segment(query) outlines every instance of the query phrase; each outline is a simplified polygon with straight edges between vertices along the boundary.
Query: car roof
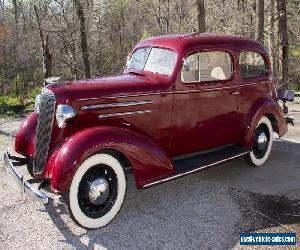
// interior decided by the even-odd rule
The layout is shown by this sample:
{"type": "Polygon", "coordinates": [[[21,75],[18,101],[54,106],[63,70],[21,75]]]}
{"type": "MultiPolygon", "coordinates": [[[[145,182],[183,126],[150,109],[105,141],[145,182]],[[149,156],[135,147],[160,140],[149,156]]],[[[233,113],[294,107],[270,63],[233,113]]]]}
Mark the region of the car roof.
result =
{"type": "Polygon", "coordinates": [[[266,51],[262,44],[252,39],[235,35],[230,35],[215,33],[190,33],[188,34],[175,34],[167,35],[152,37],[140,42],[136,47],[136,48],[148,46],[153,46],[164,47],[172,49],[178,52],[181,51],[185,52],[190,49],[195,47],[209,45],[222,45],[226,48],[226,45],[231,46],[238,46],[242,48],[252,47],[256,47],[261,50],[265,52],[266,51]]]}

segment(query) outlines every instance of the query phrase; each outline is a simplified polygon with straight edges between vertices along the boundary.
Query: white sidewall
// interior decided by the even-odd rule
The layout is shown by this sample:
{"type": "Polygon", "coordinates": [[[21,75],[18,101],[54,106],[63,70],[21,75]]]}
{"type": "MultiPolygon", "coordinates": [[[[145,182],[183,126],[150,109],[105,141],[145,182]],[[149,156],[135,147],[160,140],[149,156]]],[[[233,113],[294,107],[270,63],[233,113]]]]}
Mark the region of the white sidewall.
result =
{"type": "Polygon", "coordinates": [[[254,165],[258,166],[262,166],[267,160],[270,154],[272,146],[273,140],[273,130],[272,125],[270,121],[267,117],[262,117],[259,122],[256,128],[261,124],[266,124],[268,128],[270,136],[270,140],[267,151],[266,152],[264,157],[260,159],[257,159],[254,154],[252,150],[250,153],[250,157],[254,165]]]}
{"type": "Polygon", "coordinates": [[[106,225],[116,216],[120,209],[122,205],[125,196],[126,190],[126,180],[123,169],[121,165],[117,159],[110,155],[101,153],[93,156],[84,161],[75,174],[72,181],[70,188],[69,196],[70,208],[74,217],[78,223],[84,227],[92,229],[102,227],[106,225]],[[77,195],[80,182],[85,173],[92,167],[99,164],[104,164],[110,166],[114,171],[118,179],[117,186],[117,198],[114,205],[109,212],[102,217],[94,219],[87,216],[80,209],[77,195]]]}

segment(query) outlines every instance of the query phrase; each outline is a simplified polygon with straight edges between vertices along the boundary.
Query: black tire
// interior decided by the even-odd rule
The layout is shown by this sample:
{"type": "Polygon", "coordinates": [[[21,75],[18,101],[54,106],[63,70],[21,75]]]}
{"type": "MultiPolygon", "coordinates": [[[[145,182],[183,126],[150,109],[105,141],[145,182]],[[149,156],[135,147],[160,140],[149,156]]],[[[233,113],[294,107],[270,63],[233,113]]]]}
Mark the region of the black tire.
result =
{"type": "Polygon", "coordinates": [[[246,155],[245,154],[245,159],[250,166],[255,167],[259,167],[265,164],[269,157],[272,148],[273,140],[273,130],[272,125],[270,121],[267,117],[262,117],[258,123],[254,134],[253,143],[253,148],[251,152],[246,155]]]}
{"type": "Polygon", "coordinates": [[[92,156],[83,162],[76,172],[73,178],[69,189],[64,193],[64,197],[72,218],[79,226],[89,229],[96,229],[104,226],[111,222],[120,210],[124,200],[126,192],[126,179],[122,165],[117,158],[110,154],[104,153],[100,153],[92,156]]]}

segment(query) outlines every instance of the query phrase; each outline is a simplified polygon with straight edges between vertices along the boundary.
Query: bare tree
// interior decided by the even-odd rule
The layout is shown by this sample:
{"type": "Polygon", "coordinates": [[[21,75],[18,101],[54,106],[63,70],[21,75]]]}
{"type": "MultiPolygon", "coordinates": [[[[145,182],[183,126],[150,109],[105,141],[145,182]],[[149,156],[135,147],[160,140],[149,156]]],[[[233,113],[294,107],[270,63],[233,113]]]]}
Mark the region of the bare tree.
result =
{"type": "Polygon", "coordinates": [[[34,5],[34,9],[38,26],[39,33],[40,37],[42,50],[43,54],[43,65],[44,77],[45,79],[52,76],[52,56],[50,52],[49,45],[49,36],[47,35],[45,36],[43,31],[42,29],[40,17],[36,5],[34,5]]]}
{"type": "Polygon", "coordinates": [[[198,15],[198,31],[201,32],[205,32],[206,30],[205,13],[205,0],[196,0],[197,9],[198,15]]]}
{"type": "MultiPolygon", "coordinates": [[[[13,52],[12,57],[14,62],[15,61],[17,60],[16,56],[17,52],[18,42],[19,38],[18,37],[18,4],[17,0],[12,0],[13,8],[14,18],[13,35],[13,52]]],[[[15,89],[17,96],[19,93],[18,78],[16,78],[15,83],[15,89]]],[[[12,66],[15,67],[16,67],[16,65],[12,66]]]]}
{"type": "Polygon", "coordinates": [[[275,41],[275,15],[274,4],[274,0],[270,0],[269,19],[269,45],[270,59],[273,72],[274,75],[278,74],[277,73],[276,66],[275,65],[276,60],[275,41]]]}
{"type": "Polygon", "coordinates": [[[82,55],[84,70],[84,77],[87,78],[91,78],[90,68],[89,53],[87,41],[86,29],[85,24],[85,17],[82,4],[81,4],[80,0],[74,0],[76,11],[80,24],[80,31],[81,47],[82,55]]]}
{"type": "Polygon", "coordinates": [[[289,48],[288,34],[287,25],[287,17],[286,0],[277,0],[278,16],[278,27],[279,47],[280,51],[279,52],[279,76],[281,80],[281,84],[282,84],[284,88],[288,89],[288,62],[289,54],[288,56],[289,48]]]}
{"type": "Polygon", "coordinates": [[[133,49],[134,45],[142,39],[161,34],[180,33],[189,33],[196,30],[202,32],[209,31],[240,35],[257,39],[268,45],[274,73],[278,73],[284,83],[293,78],[293,83],[300,81],[298,49],[297,44],[300,44],[300,2],[296,0],[285,1],[281,0],[181,0],[177,1],[163,0],[103,0],[99,1],[83,0],[68,1],[64,0],[41,0],[37,1],[13,0],[0,0],[0,93],[9,94],[20,94],[21,90],[25,92],[44,79],[43,68],[47,71],[45,77],[52,75],[59,75],[65,80],[83,78],[88,78],[92,75],[104,76],[121,72],[124,66],[125,56],[133,49]],[[38,17],[36,18],[34,3],[38,8],[38,17]],[[288,47],[289,43],[293,48],[288,55],[288,47]]]}
{"type": "Polygon", "coordinates": [[[264,0],[256,0],[256,26],[257,31],[256,38],[258,42],[264,43],[264,26],[265,22],[264,13],[264,0]]]}

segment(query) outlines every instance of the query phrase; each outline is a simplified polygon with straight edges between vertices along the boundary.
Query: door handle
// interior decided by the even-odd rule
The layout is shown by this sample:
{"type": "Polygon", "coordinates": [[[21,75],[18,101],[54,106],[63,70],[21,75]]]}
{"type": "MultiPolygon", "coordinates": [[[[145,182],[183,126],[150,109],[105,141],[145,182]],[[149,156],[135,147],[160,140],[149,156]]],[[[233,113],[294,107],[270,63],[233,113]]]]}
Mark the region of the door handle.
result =
{"type": "Polygon", "coordinates": [[[241,93],[239,91],[235,91],[235,92],[230,93],[233,95],[239,95],[241,93]]]}

